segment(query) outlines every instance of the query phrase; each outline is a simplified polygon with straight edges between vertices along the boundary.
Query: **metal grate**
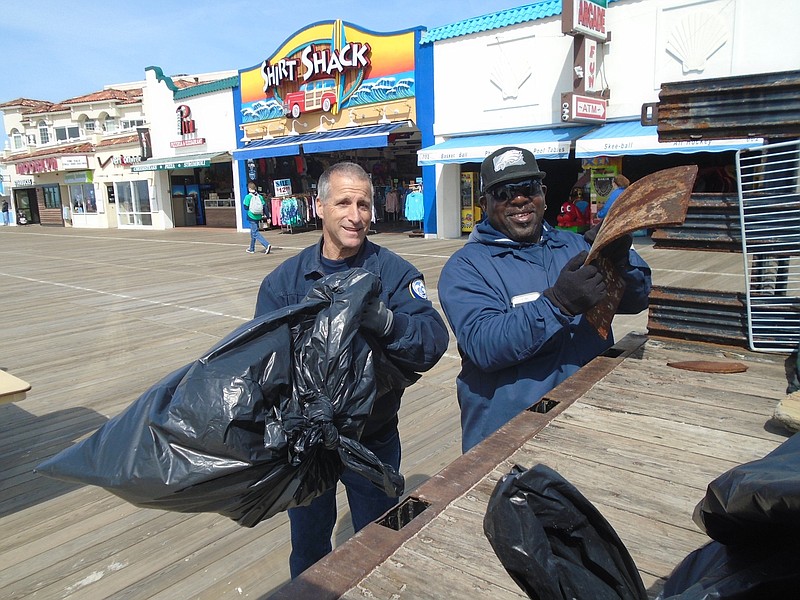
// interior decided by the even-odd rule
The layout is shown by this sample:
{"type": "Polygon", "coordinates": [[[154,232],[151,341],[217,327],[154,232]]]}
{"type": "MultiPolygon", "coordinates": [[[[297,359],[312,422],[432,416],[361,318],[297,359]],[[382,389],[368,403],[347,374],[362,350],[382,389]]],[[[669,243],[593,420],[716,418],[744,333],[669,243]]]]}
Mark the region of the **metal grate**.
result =
{"type": "Polygon", "coordinates": [[[751,350],[769,352],[790,352],[796,349],[800,340],[800,141],[795,140],[738,151],[736,156],[742,228],[742,244],[747,285],[746,298],[749,343],[751,350]]]}

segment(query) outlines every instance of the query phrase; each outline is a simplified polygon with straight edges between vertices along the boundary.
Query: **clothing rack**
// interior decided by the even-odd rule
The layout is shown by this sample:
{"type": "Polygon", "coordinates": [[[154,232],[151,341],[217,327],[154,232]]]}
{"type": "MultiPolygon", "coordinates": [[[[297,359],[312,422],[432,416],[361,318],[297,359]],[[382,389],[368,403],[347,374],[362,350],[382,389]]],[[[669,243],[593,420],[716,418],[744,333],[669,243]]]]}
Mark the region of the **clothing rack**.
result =
{"type": "Polygon", "coordinates": [[[290,234],[318,229],[315,200],[313,196],[294,195],[283,197],[272,198],[272,224],[281,228],[281,233],[290,234]]]}

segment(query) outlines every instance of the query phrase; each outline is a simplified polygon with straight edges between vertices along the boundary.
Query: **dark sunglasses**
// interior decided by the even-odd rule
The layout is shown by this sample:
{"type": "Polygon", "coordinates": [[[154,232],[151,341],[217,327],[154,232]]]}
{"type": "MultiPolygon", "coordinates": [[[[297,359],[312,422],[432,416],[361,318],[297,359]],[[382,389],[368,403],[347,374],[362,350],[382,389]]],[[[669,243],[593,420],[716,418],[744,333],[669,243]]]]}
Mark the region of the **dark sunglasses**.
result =
{"type": "Polygon", "coordinates": [[[520,195],[527,197],[535,196],[541,193],[543,188],[541,180],[536,179],[531,180],[504,184],[490,189],[489,192],[495,200],[505,202],[514,198],[520,195]]]}

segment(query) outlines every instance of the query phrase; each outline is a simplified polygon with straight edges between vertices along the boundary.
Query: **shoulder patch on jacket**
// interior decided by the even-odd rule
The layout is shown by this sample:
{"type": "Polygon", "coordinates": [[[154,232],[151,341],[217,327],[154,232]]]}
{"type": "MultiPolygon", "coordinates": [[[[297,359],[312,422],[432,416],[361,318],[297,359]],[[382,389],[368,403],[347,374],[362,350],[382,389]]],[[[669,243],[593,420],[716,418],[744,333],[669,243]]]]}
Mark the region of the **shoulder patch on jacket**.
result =
{"type": "Polygon", "coordinates": [[[409,290],[412,297],[423,299],[428,299],[427,294],[424,282],[421,278],[412,281],[409,285],[409,290]]]}

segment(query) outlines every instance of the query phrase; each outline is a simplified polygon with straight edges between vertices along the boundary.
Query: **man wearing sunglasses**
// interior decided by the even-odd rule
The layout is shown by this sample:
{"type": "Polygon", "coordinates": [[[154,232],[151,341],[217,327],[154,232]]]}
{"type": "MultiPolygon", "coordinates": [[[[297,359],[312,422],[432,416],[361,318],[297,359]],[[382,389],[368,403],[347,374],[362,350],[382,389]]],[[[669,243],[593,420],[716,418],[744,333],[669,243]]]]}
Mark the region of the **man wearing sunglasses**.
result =
{"type": "MultiPolygon", "coordinates": [[[[485,218],[476,225],[467,243],[448,260],[439,277],[438,292],[444,312],[457,339],[463,367],[457,378],[457,392],[461,410],[462,451],[469,450],[613,344],[613,335],[604,340],[583,316],[586,311],[604,298],[607,286],[595,265],[583,265],[593,237],[556,229],[544,221],[546,187],[542,183],[545,173],[539,169],[533,154],[524,148],[504,147],[487,156],[481,166],[481,205],[485,218]]],[[[617,312],[634,314],[646,309],[651,285],[650,267],[631,247],[632,238],[624,235],[601,251],[622,274],[627,285],[617,312]]]]}

